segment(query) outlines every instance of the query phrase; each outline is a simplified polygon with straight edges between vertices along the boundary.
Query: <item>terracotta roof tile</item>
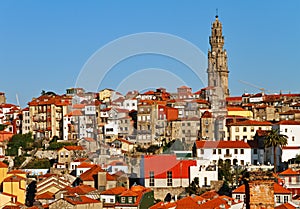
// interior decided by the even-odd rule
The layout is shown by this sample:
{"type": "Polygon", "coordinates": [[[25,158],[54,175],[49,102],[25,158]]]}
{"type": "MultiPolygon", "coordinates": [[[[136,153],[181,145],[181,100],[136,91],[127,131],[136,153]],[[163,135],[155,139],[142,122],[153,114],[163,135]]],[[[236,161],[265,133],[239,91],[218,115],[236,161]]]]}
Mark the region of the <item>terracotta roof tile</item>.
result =
{"type": "Polygon", "coordinates": [[[288,120],[283,120],[281,121],[280,121],[276,124],[281,125],[300,125],[300,121],[288,120]]]}
{"type": "Polygon", "coordinates": [[[94,179],[94,175],[96,175],[100,172],[106,172],[98,165],[94,165],[92,168],[86,171],[80,175],[80,179],[84,181],[93,181],[94,179]]]}
{"type": "Polygon", "coordinates": [[[196,147],[199,149],[200,148],[250,148],[249,144],[243,141],[210,141],[202,140],[198,140],[194,143],[196,143],[196,147]]]}
{"type": "Polygon", "coordinates": [[[298,175],[299,173],[295,171],[290,168],[289,168],[284,171],[279,174],[281,175],[298,175]]]}
{"type": "Polygon", "coordinates": [[[212,118],[213,117],[211,112],[207,111],[205,111],[202,116],[201,118],[212,118]]]}
{"type": "Polygon", "coordinates": [[[275,207],[274,209],[296,209],[296,207],[289,203],[285,203],[281,205],[275,207]]]}
{"type": "Polygon", "coordinates": [[[95,165],[88,162],[81,162],[81,164],[76,167],[79,168],[91,168],[95,165]]]}
{"type": "Polygon", "coordinates": [[[35,196],[36,201],[37,200],[42,199],[53,199],[54,198],[54,194],[48,191],[46,192],[35,196]]]}
{"type": "Polygon", "coordinates": [[[125,191],[128,190],[124,187],[117,187],[113,188],[106,190],[102,192],[101,191],[101,195],[119,195],[125,191]]]}
{"type": "Polygon", "coordinates": [[[125,198],[125,196],[129,197],[132,196],[130,197],[138,196],[138,193],[135,192],[130,190],[128,190],[123,192],[118,196],[122,196],[120,197],[124,196],[125,198]]]}
{"type": "Polygon", "coordinates": [[[84,150],[82,146],[64,146],[64,148],[70,151],[71,150],[84,150]]]}
{"type": "Polygon", "coordinates": [[[0,161],[0,168],[8,168],[8,165],[0,161]]]}
{"type": "Polygon", "coordinates": [[[219,194],[214,190],[210,190],[212,191],[208,191],[204,193],[201,195],[199,196],[205,199],[213,199],[219,196],[219,194]]]}
{"type": "Polygon", "coordinates": [[[244,120],[246,121],[235,122],[237,123],[232,123],[229,125],[234,126],[270,126],[273,124],[270,122],[266,121],[262,121],[248,120],[244,120]]]}

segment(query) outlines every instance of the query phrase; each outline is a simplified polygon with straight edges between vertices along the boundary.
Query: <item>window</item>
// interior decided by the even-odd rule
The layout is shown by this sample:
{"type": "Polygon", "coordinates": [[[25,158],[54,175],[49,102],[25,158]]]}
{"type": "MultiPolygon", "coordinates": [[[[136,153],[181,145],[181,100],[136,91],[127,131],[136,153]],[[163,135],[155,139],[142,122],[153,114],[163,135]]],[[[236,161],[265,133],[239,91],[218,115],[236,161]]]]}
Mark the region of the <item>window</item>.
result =
{"type": "Polygon", "coordinates": [[[235,131],[238,132],[239,132],[239,127],[235,127],[235,131]]]}
{"type": "Polygon", "coordinates": [[[247,132],[247,127],[243,127],[243,132],[247,132]]]}
{"type": "Polygon", "coordinates": [[[149,182],[149,186],[155,186],[154,177],[154,171],[150,171],[149,179],[150,177],[149,182]]]}
{"type": "Polygon", "coordinates": [[[239,135],[235,136],[236,141],[238,141],[239,140],[239,136],[237,136],[239,135]]]}
{"type": "Polygon", "coordinates": [[[121,197],[121,203],[125,203],[125,197],[121,197]]]}
{"type": "Polygon", "coordinates": [[[114,203],[114,199],[110,199],[110,203],[114,203]]]}
{"type": "Polygon", "coordinates": [[[213,154],[216,154],[216,149],[213,149],[213,154]]]}
{"type": "Polygon", "coordinates": [[[204,186],[207,186],[207,177],[204,177],[204,186]]]}
{"type": "Polygon", "coordinates": [[[279,194],[277,197],[276,195],[276,203],[281,203],[281,199],[279,194]]]}
{"type": "Polygon", "coordinates": [[[239,200],[240,200],[240,195],[236,195],[236,199],[239,200]]]}
{"type": "Polygon", "coordinates": [[[240,152],[240,154],[244,154],[244,149],[241,149],[240,152]]]}
{"type": "Polygon", "coordinates": [[[128,197],[128,203],[132,203],[132,197],[128,197]]]}
{"type": "Polygon", "coordinates": [[[241,162],[241,165],[244,165],[244,160],[239,161],[241,162]]]}
{"type": "Polygon", "coordinates": [[[238,149],[234,149],[234,154],[238,154],[238,149]]]}
{"type": "Polygon", "coordinates": [[[294,135],[293,137],[292,135],[292,141],[296,140],[295,139],[294,135]]]}
{"type": "Polygon", "coordinates": [[[288,196],[285,195],[284,198],[284,203],[288,202],[288,198],[289,200],[288,196]]]}
{"type": "Polygon", "coordinates": [[[258,153],[256,148],[255,150],[254,148],[253,153],[256,154],[258,153]]]}
{"type": "Polygon", "coordinates": [[[285,130],[286,134],[288,131],[286,127],[285,130]]]}
{"type": "Polygon", "coordinates": [[[202,149],[200,150],[202,155],[204,154],[204,149],[202,149]]]}
{"type": "Polygon", "coordinates": [[[222,153],[221,149],[218,149],[218,154],[221,154],[222,153]]]}
{"type": "Polygon", "coordinates": [[[167,171],[167,186],[172,186],[172,171],[167,171]]]}
{"type": "Polygon", "coordinates": [[[251,132],[254,132],[254,127],[252,125],[251,130],[251,132]]]}

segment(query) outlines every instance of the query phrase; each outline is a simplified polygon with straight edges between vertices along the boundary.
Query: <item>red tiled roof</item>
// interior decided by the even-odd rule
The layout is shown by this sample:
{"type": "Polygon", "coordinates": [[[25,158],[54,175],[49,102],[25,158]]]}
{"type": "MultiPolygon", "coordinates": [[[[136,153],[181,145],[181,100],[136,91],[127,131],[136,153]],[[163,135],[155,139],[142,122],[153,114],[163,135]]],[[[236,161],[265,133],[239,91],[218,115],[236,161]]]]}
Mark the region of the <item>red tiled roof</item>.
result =
{"type": "Polygon", "coordinates": [[[26,178],[16,175],[12,175],[12,176],[7,177],[2,181],[5,182],[18,182],[24,180],[26,180],[26,178]]]}
{"type": "Polygon", "coordinates": [[[196,146],[198,149],[203,148],[250,148],[249,144],[243,141],[210,141],[202,140],[198,140],[194,143],[196,143],[196,146]]]}
{"type": "Polygon", "coordinates": [[[222,198],[215,198],[215,199],[208,201],[200,205],[199,204],[199,209],[218,209],[222,207],[219,207],[223,204],[224,204],[226,209],[230,208],[230,207],[227,203],[227,201],[222,198]]]}
{"type": "Polygon", "coordinates": [[[81,162],[81,164],[76,167],[79,168],[91,168],[95,165],[88,162],[81,162]]]}
{"type": "Polygon", "coordinates": [[[82,116],[83,115],[81,111],[79,110],[75,110],[67,114],[67,116],[82,116]]]}
{"type": "Polygon", "coordinates": [[[273,124],[270,122],[266,121],[262,121],[248,120],[244,120],[246,121],[235,122],[237,123],[232,123],[229,125],[234,126],[270,126],[273,124]]]}
{"type": "Polygon", "coordinates": [[[75,109],[83,109],[85,106],[85,104],[73,104],[72,108],[75,109]]]}
{"type": "Polygon", "coordinates": [[[208,111],[205,111],[202,116],[201,118],[212,118],[212,113],[208,111]]]}
{"type": "Polygon", "coordinates": [[[101,195],[118,195],[122,193],[127,190],[125,187],[117,187],[113,188],[106,190],[102,192],[101,191],[101,195]]]}
{"type": "Polygon", "coordinates": [[[296,207],[287,202],[288,203],[285,203],[281,205],[275,207],[274,209],[296,209],[296,207]]]}
{"type": "Polygon", "coordinates": [[[196,209],[200,208],[200,206],[192,197],[188,196],[188,197],[183,198],[177,201],[176,204],[176,206],[177,204],[176,209],[196,209]]]}
{"type": "Polygon", "coordinates": [[[219,194],[214,190],[210,190],[212,191],[208,191],[204,193],[201,195],[199,196],[205,199],[213,199],[219,196],[219,194]]]}
{"type": "Polygon", "coordinates": [[[176,208],[176,202],[174,202],[166,203],[162,201],[160,202],[159,202],[156,204],[150,207],[149,209],[171,209],[176,208]]]}
{"type": "Polygon", "coordinates": [[[64,148],[70,151],[71,150],[84,150],[82,146],[64,146],[64,148]]]}
{"type": "Polygon", "coordinates": [[[106,173],[106,180],[109,181],[115,181],[116,179],[116,178],[108,173],[106,173]]]}
{"type": "Polygon", "coordinates": [[[300,121],[288,120],[283,120],[281,121],[280,121],[276,124],[281,125],[300,125],[300,121]]]}
{"type": "Polygon", "coordinates": [[[172,173],[174,179],[181,178],[189,178],[189,167],[192,166],[196,165],[196,161],[194,160],[183,160],[177,159],[176,155],[148,155],[144,156],[144,166],[145,178],[149,178],[149,174],[151,170],[152,172],[153,170],[155,178],[160,179],[166,179],[167,177],[167,171],[172,171],[173,175],[172,173]]]}
{"type": "Polygon", "coordinates": [[[247,110],[246,110],[241,107],[227,107],[227,111],[249,111],[247,110]]]}
{"type": "Polygon", "coordinates": [[[279,113],[279,115],[292,115],[300,113],[300,110],[287,110],[289,111],[279,113]]]}
{"type": "Polygon", "coordinates": [[[299,173],[295,171],[290,168],[289,168],[284,171],[279,174],[281,175],[298,175],[299,173]]]}
{"type": "Polygon", "coordinates": [[[8,165],[0,161],[0,168],[8,168],[8,165]]]}
{"type": "Polygon", "coordinates": [[[94,165],[92,168],[86,171],[80,175],[80,179],[83,181],[93,181],[94,179],[94,175],[97,175],[99,171],[100,172],[106,172],[98,165],[94,165]]]}
{"type": "Polygon", "coordinates": [[[138,196],[138,193],[135,192],[130,190],[128,190],[123,192],[118,196],[121,196],[125,197],[125,196],[129,197],[132,196],[130,197],[138,196]]]}
{"type": "Polygon", "coordinates": [[[241,102],[242,101],[242,97],[240,96],[236,96],[238,97],[226,97],[226,101],[240,101],[241,102]]]}
{"type": "Polygon", "coordinates": [[[37,200],[42,199],[53,199],[54,198],[54,194],[48,191],[46,192],[35,196],[36,201],[37,200]]]}

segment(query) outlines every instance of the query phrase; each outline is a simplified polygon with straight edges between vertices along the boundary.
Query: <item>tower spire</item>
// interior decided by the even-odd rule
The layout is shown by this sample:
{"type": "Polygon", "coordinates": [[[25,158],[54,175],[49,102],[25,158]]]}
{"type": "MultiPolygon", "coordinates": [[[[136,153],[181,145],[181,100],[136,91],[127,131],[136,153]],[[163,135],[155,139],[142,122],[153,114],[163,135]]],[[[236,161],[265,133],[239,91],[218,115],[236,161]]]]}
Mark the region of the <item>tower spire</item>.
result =
{"type": "Polygon", "coordinates": [[[216,8],[216,16],[214,17],[218,18],[218,8],[216,8]]]}
{"type": "MultiPolygon", "coordinates": [[[[226,51],[223,47],[224,45],[224,37],[222,31],[222,24],[219,20],[218,17],[218,13],[217,13],[215,21],[212,23],[211,32],[211,36],[209,37],[209,41],[211,48],[208,52],[208,67],[207,71],[208,75],[208,84],[209,86],[220,87],[223,91],[225,97],[229,96],[228,81],[228,74],[229,74],[227,62],[227,55],[226,51]]],[[[219,11],[217,9],[216,12],[218,12],[219,11]]]]}

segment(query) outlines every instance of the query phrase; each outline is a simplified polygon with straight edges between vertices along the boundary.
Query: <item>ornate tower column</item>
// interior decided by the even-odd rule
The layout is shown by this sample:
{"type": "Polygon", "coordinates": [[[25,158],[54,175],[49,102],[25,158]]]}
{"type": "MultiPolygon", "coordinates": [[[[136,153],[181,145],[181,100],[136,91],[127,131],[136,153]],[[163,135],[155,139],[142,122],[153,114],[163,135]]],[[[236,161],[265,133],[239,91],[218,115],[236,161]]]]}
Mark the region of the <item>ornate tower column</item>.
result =
{"type": "Polygon", "coordinates": [[[218,18],[218,16],[216,16],[216,18],[212,25],[211,32],[211,36],[209,37],[209,41],[211,48],[212,49],[208,51],[208,67],[207,71],[208,75],[208,86],[219,87],[223,90],[225,99],[228,95],[229,97],[228,80],[228,76],[229,74],[227,62],[227,54],[225,49],[223,49],[224,43],[224,37],[222,34],[222,25],[218,18]]]}

